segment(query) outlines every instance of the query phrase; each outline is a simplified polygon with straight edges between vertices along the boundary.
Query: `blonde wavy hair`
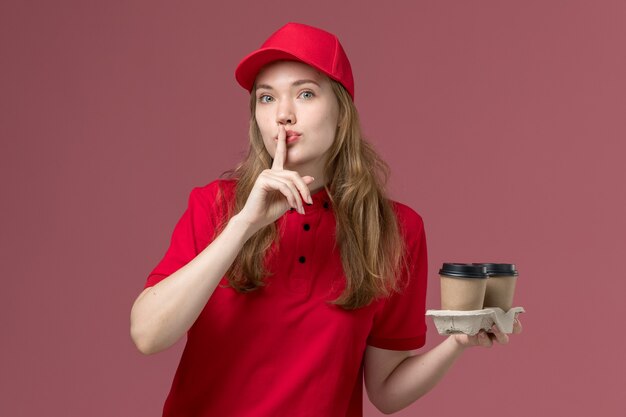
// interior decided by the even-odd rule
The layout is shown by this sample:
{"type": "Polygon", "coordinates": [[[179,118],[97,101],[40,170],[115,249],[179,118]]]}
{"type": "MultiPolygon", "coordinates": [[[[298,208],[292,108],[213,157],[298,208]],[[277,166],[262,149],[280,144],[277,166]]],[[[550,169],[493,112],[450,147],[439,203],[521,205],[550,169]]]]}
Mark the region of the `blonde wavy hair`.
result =
{"type": "MultiPolygon", "coordinates": [[[[337,299],[328,302],[349,310],[367,306],[376,298],[389,296],[391,291],[400,291],[400,277],[403,270],[408,271],[405,245],[391,201],[386,198],[384,188],[389,176],[389,167],[362,136],[357,110],[349,94],[341,84],[329,78],[334,93],[339,103],[339,121],[334,142],[328,151],[328,156],[324,171],[329,184],[324,185],[331,200],[336,222],[336,236],[346,280],[345,290],[337,299]]],[[[263,170],[271,168],[272,158],[266,149],[255,117],[256,101],[256,86],[250,95],[250,108],[249,147],[247,157],[234,168],[223,172],[219,177],[237,180],[235,198],[230,202],[222,199],[225,215],[216,229],[215,237],[223,230],[231,217],[243,208],[257,178],[263,170]]],[[[226,273],[229,286],[240,292],[254,291],[265,285],[264,279],[272,273],[266,269],[265,260],[266,252],[279,237],[276,222],[264,227],[248,239],[226,273]]]]}

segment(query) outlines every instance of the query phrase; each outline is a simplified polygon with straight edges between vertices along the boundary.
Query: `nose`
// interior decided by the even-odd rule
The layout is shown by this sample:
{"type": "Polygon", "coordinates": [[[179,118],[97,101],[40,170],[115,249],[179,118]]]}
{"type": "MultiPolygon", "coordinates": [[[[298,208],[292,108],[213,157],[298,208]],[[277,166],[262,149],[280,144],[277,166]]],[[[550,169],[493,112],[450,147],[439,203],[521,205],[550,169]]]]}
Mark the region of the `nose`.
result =
{"type": "Polygon", "coordinates": [[[292,125],[296,123],[296,119],[295,114],[293,103],[288,100],[281,100],[278,106],[277,113],[277,123],[282,124],[292,124],[292,125]]]}

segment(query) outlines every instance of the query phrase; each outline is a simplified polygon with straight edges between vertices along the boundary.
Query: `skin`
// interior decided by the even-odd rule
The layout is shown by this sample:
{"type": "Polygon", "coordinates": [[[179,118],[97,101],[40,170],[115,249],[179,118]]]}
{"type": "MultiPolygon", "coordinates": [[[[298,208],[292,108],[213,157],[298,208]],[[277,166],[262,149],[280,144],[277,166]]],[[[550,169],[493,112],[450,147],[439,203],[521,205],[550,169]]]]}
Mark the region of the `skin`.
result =
{"type": "Polygon", "coordinates": [[[278,144],[277,137],[281,128],[300,132],[301,136],[295,143],[286,143],[286,152],[283,169],[297,171],[300,176],[310,175],[316,179],[309,187],[313,193],[318,190],[326,183],[323,170],[327,157],[327,153],[335,139],[339,113],[339,106],[327,76],[312,67],[297,61],[278,61],[264,67],[256,77],[256,106],[255,115],[267,151],[274,159],[278,144]],[[303,80],[314,81],[299,84],[303,80]]]}

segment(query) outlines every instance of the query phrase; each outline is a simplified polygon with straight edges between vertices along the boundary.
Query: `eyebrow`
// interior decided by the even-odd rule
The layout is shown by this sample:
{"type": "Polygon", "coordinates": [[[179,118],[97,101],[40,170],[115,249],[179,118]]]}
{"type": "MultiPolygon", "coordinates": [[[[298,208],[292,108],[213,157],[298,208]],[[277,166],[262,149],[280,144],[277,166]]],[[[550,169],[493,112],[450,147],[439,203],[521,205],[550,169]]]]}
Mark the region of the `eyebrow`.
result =
{"type": "MultiPolygon", "coordinates": [[[[293,81],[292,86],[299,86],[303,84],[312,83],[316,85],[320,88],[321,88],[320,83],[319,85],[316,81],[309,79],[303,79],[301,80],[293,81]]],[[[255,89],[260,89],[265,88],[263,89],[273,90],[273,87],[267,84],[258,84],[255,89]]]]}

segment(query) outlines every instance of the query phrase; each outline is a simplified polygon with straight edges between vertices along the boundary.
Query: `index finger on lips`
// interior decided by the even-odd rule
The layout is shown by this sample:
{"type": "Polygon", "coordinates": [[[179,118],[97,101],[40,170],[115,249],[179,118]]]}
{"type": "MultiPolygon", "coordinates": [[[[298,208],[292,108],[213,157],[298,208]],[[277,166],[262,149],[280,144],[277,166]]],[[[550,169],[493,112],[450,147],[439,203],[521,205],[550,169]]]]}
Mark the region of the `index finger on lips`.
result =
{"type": "Polygon", "coordinates": [[[272,169],[281,170],[284,168],[284,164],[286,157],[286,133],[285,129],[283,125],[279,125],[278,132],[278,138],[273,162],[272,169]]]}

